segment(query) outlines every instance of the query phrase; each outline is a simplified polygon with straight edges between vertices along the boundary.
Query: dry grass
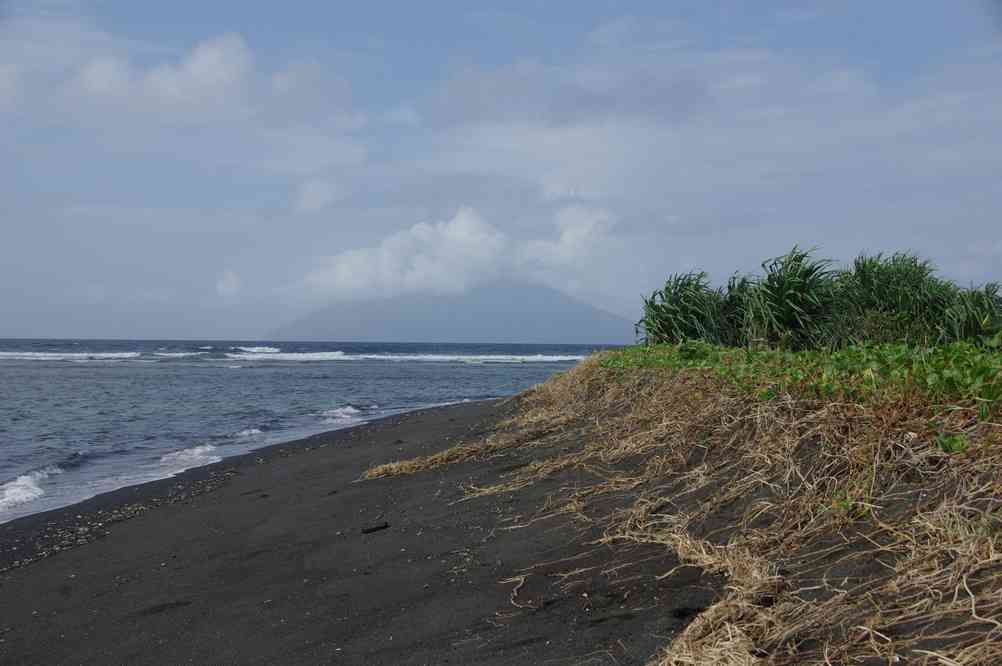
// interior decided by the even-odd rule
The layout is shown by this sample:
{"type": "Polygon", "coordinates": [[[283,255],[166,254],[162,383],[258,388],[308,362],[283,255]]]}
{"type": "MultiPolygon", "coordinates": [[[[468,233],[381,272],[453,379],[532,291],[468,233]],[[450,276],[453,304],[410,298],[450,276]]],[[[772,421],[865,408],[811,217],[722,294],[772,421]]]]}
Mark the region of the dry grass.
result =
{"type": "Polygon", "coordinates": [[[401,461],[395,461],[370,468],[363,475],[363,479],[373,479],[412,474],[442,466],[487,457],[501,452],[508,448],[518,446],[521,442],[514,438],[489,438],[484,441],[460,444],[434,454],[401,461]]]}
{"type": "Polygon", "coordinates": [[[565,488],[539,513],[583,518],[605,530],[599,542],[608,545],[657,544],[675,553],[683,563],[726,576],[726,591],[650,662],[659,666],[706,664],[1002,664],[1002,424],[980,421],[972,405],[941,410],[916,400],[869,405],[797,399],[789,395],[763,402],[709,373],[696,370],[616,370],[601,367],[600,359],[592,359],[523,395],[521,410],[506,430],[483,442],[461,445],[439,454],[370,470],[369,478],[404,473],[531,446],[560,437],[580,444],[511,472],[497,485],[465,489],[470,497],[510,492],[569,470],[584,470],[596,481],[565,488]],[[946,454],[936,437],[943,432],[962,434],[971,445],[963,452],[946,454]],[[598,501],[615,496],[619,503],[598,501]]]}

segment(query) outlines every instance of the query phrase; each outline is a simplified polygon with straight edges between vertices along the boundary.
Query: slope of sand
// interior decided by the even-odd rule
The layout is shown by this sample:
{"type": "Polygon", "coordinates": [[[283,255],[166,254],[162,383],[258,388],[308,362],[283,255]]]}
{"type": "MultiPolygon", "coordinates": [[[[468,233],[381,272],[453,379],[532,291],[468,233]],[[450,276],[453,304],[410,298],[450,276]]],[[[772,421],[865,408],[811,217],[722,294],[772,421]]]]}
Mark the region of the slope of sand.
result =
{"type": "Polygon", "coordinates": [[[606,548],[586,545],[598,533],[547,520],[510,530],[542,505],[559,482],[539,483],[518,493],[463,500],[462,485],[487,485],[546,451],[515,451],[498,458],[447,466],[410,476],[357,482],[365,469],[388,461],[433,453],[465,440],[477,440],[513,409],[510,403],[487,401],[426,410],[262,450],[164,480],[116,491],[71,507],[0,525],[0,664],[320,664],[507,664],[544,663],[643,664],[716,596],[722,581],[685,567],[662,581],[654,578],[678,564],[663,546],[631,554],[629,566],[617,570],[606,548]]]}

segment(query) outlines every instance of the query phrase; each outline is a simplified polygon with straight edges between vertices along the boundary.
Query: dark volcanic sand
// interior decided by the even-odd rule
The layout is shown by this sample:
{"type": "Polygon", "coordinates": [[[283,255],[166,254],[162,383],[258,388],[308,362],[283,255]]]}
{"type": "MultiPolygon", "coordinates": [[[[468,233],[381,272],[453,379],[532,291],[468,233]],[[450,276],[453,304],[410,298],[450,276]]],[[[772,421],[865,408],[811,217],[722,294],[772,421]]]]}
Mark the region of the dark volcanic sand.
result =
{"type": "Polygon", "coordinates": [[[491,401],[426,410],[262,450],[167,479],[110,493],[67,508],[0,525],[0,659],[2,664],[603,664],[643,664],[714,597],[720,583],[688,568],[658,582],[654,577],[678,564],[661,548],[630,554],[643,562],[604,575],[597,572],[613,565],[609,551],[581,543],[593,535],[552,519],[511,531],[506,518],[535,511],[559,483],[540,483],[516,493],[461,502],[461,483],[487,484],[531,455],[532,450],[398,478],[356,483],[363,470],[374,464],[429,453],[483,434],[513,406],[491,401]],[[517,582],[501,582],[534,565],[588,552],[588,556],[535,569],[513,597],[517,582]],[[595,566],[583,575],[563,579],[554,573],[595,566]]]}

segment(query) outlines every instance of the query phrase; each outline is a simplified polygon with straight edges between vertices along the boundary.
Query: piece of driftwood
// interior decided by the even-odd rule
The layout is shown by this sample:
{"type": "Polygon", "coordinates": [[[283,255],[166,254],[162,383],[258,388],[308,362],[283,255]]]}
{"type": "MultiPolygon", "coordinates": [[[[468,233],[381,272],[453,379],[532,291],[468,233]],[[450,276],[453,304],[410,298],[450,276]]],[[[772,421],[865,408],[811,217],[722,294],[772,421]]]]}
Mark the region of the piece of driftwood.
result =
{"type": "Polygon", "coordinates": [[[368,534],[380,531],[389,528],[389,523],[384,521],[361,529],[361,534],[368,534]]]}

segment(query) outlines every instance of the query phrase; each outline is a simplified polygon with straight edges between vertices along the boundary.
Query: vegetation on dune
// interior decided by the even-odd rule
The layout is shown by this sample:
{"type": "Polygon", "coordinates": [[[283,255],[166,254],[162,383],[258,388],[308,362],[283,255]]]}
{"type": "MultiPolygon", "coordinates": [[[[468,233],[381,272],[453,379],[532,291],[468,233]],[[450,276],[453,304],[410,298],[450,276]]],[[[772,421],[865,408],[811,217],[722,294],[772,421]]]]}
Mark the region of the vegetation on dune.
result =
{"type": "Polygon", "coordinates": [[[787,254],[764,262],[760,276],[733,276],[725,287],[713,288],[705,271],[670,275],[663,288],[643,300],[643,315],[636,328],[646,344],[673,343],[695,340],[730,346],[764,346],[789,350],[836,349],[866,342],[927,346],[962,341],[978,344],[1002,332],[1002,297],[997,283],[966,289],[938,276],[930,263],[909,253],[861,255],[848,267],[837,270],[829,260],[814,258],[811,253],[796,247],[787,254]]]}
{"type": "MultiPolygon", "coordinates": [[[[445,454],[374,469],[371,476],[391,476],[484,457],[522,455],[524,460],[496,484],[464,487],[468,499],[504,495],[542,481],[552,481],[553,493],[535,515],[521,516],[511,530],[545,521],[572,521],[584,531],[583,552],[600,543],[618,558],[603,571],[624,571],[636,557],[652,558],[651,549],[663,548],[683,562],[726,580],[722,594],[649,662],[650,666],[895,663],[988,665],[1002,662],[1002,424],[983,417],[976,375],[994,362],[994,375],[980,384],[996,386],[1000,354],[968,344],[921,352],[899,344],[831,352],[745,351],[698,343],[603,352],[522,395],[513,421],[478,444],[463,443],[445,454]],[[921,388],[940,363],[971,366],[970,374],[945,379],[935,402],[921,388]],[[821,389],[828,371],[834,390],[821,389]]],[[[522,576],[555,576],[564,586],[597,573],[570,561],[564,573],[522,571],[522,576]]],[[[667,567],[656,585],[669,588],[678,567],[667,567]]]]}
{"type": "Polygon", "coordinates": [[[695,341],[671,345],[636,346],[604,354],[600,361],[604,367],[621,369],[636,368],[707,369],[759,398],[769,400],[788,394],[800,398],[871,404],[898,401],[974,407],[983,419],[997,412],[1002,402],[1002,354],[997,338],[979,346],[969,343],[957,342],[930,348],[913,347],[902,344],[864,344],[831,351],[793,351],[753,348],[737,349],[695,341]]]}
{"type": "Polygon", "coordinates": [[[812,257],[812,253],[795,247],[788,254],[763,262],[761,276],[733,276],[724,288],[714,289],[703,271],[673,275],[645,301],[643,317],[638,323],[644,344],[603,356],[601,364],[611,368],[700,368],[710,370],[762,399],[773,399],[786,394],[802,399],[873,403],[908,400],[932,404],[974,407],[984,420],[1002,405],[1002,300],[997,283],[965,289],[937,276],[933,264],[910,253],[859,255],[848,268],[834,269],[831,261],[812,257]]]}
{"type": "MultiPolygon", "coordinates": [[[[410,473],[484,457],[525,455],[525,460],[492,486],[465,486],[467,499],[510,493],[544,480],[561,482],[534,516],[522,517],[513,529],[544,520],[570,520],[581,526],[587,546],[604,545],[622,559],[602,572],[624,571],[635,548],[665,548],[682,562],[726,580],[718,600],[702,611],[649,662],[650,666],[895,663],[988,665],[1002,663],[1002,378],[1002,303],[997,285],[965,289],[936,276],[931,264],[908,254],[861,256],[843,270],[798,249],[764,264],[762,277],[734,276],[724,288],[713,289],[705,273],[676,274],[645,302],[641,345],[598,354],[521,395],[514,418],[481,442],[464,443],[439,454],[371,469],[368,478],[410,473]]],[[[568,563],[569,571],[557,574],[562,584],[595,573],[568,563]]],[[[668,586],[677,566],[658,576],[668,586]]]]}

